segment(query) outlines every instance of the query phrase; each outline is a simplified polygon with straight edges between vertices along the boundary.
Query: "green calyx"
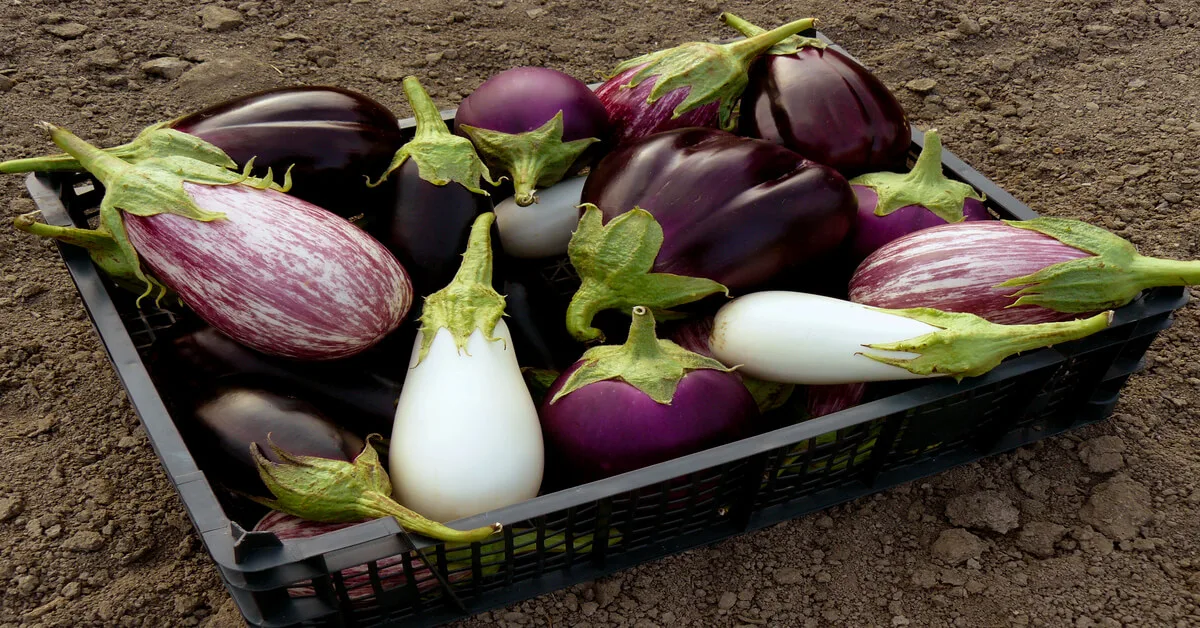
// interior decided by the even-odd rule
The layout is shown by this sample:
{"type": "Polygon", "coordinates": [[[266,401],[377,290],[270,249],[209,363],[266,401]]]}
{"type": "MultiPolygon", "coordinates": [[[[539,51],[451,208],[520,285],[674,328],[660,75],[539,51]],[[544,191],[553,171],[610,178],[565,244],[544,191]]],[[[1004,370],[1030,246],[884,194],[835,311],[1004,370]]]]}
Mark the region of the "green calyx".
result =
{"type": "Polygon", "coordinates": [[[1003,221],[1009,226],[1038,232],[1092,255],[1051,265],[1029,275],[1013,278],[995,286],[999,288],[1020,287],[1011,297],[1018,297],[1009,307],[1033,305],[1068,313],[1083,313],[1119,307],[1129,303],[1144,289],[1161,286],[1184,286],[1200,284],[1200,261],[1181,261],[1141,256],[1131,243],[1101,228],[1077,220],[1042,217],[1023,221],[1003,221]]]}
{"type": "Polygon", "coordinates": [[[251,443],[250,450],[260,477],[276,499],[252,498],[268,507],[311,521],[334,523],[347,523],[390,516],[406,529],[438,540],[464,542],[480,541],[503,529],[500,523],[467,531],[456,530],[428,519],[402,506],[391,498],[392,486],[371,441],[381,437],[377,434],[369,435],[363,451],[351,462],[288,453],[271,442],[268,433],[268,445],[282,462],[276,464],[264,456],[257,443],[251,443]]]}
{"type": "Polygon", "coordinates": [[[964,205],[967,198],[983,201],[985,197],[968,184],[949,179],[943,175],[941,140],[935,128],[925,132],[925,141],[923,149],[911,171],[905,174],[881,172],[862,175],[851,180],[850,184],[873,188],[878,198],[874,212],[876,216],[886,216],[900,208],[912,205],[923,206],[948,223],[962,222],[965,218],[964,205]]]}
{"type": "Polygon", "coordinates": [[[603,225],[601,209],[591,203],[580,205],[585,210],[568,246],[568,256],[582,282],[569,304],[566,316],[567,329],[577,340],[588,341],[604,338],[602,332],[590,324],[596,314],[603,310],[616,308],[624,310],[641,305],[655,310],[660,317],[672,315],[666,308],[693,302],[718,292],[729,293],[725,286],[709,279],[651,272],[664,238],[662,229],[649,212],[636,207],[603,225]]]}
{"type": "Polygon", "coordinates": [[[537,202],[536,189],[548,187],[557,183],[569,174],[572,167],[587,148],[600,140],[594,137],[563,142],[563,113],[561,109],[555,116],[537,129],[517,134],[511,134],[465,125],[459,127],[466,133],[483,158],[491,167],[509,173],[514,187],[514,199],[519,206],[528,206],[537,202]]]}
{"type": "MultiPolygon", "coordinates": [[[[130,163],[137,163],[152,159],[171,157],[183,157],[231,170],[237,167],[236,163],[221,149],[197,137],[169,128],[170,121],[147,127],[130,143],[102,150],[107,154],[130,163]]],[[[12,173],[58,171],[77,171],[85,169],[78,158],[70,153],[50,156],[15,160],[0,163],[0,173],[12,173]]]]}
{"type": "Polygon", "coordinates": [[[94,235],[81,234],[84,230],[36,226],[32,221],[19,218],[13,222],[17,228],[39,235],[81,243],[104,270],[128,285],[140,286],[142,290],[137,302],[157,291],[156,303],[167,295],[166,288],[143,271],[137,253],[128,239],[122,213],[144,216],[170,213],[205,222],[224,218],[224,214],[202,210],[184,189],[184,182],[211,185],[245,185],[259,189],[270,189],[286,192],[291,186],[290,168],[282,186],[274,183],[270,169],[264,178],[251,177],[252,158],[240,174],[222,166],[185,156],[152,157],[132,164],[89,144],[68,131],[48,123],[40,123],[40,127],[47,131],[53,141],[103,184],[107,190],[100,206],[100,226],[94,235]]]}
{"type": "Polygon", "coordinates": [[[404,78],[403,88],[414,114],[416,125],[414,137],[397,151],[391,163],[381,177],[373,183],[368,179],[367,187],[376,187],[386,180],[390,174],[411,158],[417,165],[420,178],[437,186],[443,186],[453,182],[477,194],[489,195],[480,185],[481,178],[494,186],[499,182],[492,179],[488,168],[481,160],[476,152],[471,140],[451,133],[431,98],[414,76],[404,78]]]}
{"type": "MultiPolygon", "coordinates": [[[[822,49],[826,48],[827,44],[817,38],[793,35],[780,41],[767,50],[767,54],[776,55],[789,55],[807,47],[822,49]]],[[[758,27],[731,13],[725,12],[720,17],[724,23],[747,37],[753,37],[765,33],[765,29],[758,27]]]]}
{"type": "Polygon", "coordinates": [[[40,210],[14,217],[13,224],[15,228],[40,237],[52,238],[67,244],[84,248],[95,264],[121,288],[137,293],[143,292],[148,284],[162,296],[170,294],[167,288],[151,276],[145,274],[125,252],[104,221],[95,229],[84,229],[46,224],[38,221],[40,210]]]}
{"type": "Polygon", "coordinates": [[[660,404],[670,405],[679,382],[686,373],[703,368],[728,372],[732,371],[716,360],[687,350],[668,340],[657,339],[654,316],[646,306],[632,307],[632,322],[626,342],[622,345],[597,346],[587,350],[580,359],[585,363],[574,372],[551,400],[551,404],[583,386],[601,381],[618,379],[636,388],[660,404]]]}
{"type": "Polygon", "coordinates": [[[445,328],[451,333],[458,351],[465,352],[470,336],[479,329],[487,341],[501,340],[493,335],[497,324],[504,313],[506,301],[492,286],[493,263],[490,236],[490,229],[495,220],[494,212],[487,212],[477,217],[472,226],[463,260],[455,276],[447,286],[426,298],[420,320],[420,332],[422,341],[417,364],[424,360],[439,330],[445,328]]]}
{"type": "Polygon", "coordinates": [[[693,109],[712,102],[720,102],[719,121],[723,129],[733,129],[732,111],[748,82],[747,73],[752,62],[773,46],[788,37],[816,26],[816,20],[810,18],[792,22],[779,28],[726,44],[691,42],[624,61],[613,70],[610,77],[641,66],[621,88],[634,88],[646,79],[656,77],[656,81],[647,99],[647,104],[652,104],[665,95],[679,89],[689,89],[687,96],[672,112],[672,118],[676,118],[693,109]]]}
{"type": "Polygon", "coordinates": [[[958,380],[985,374],[1000,364],[1004,358],[1021,352],[1079,339],[1107,328],[1113,317],[1112,311],[1107,311],[1090,318],[1066,322],[1020,325],[1002,325],[990,322],[973,314],[945,312],[929,308],[895,309],[871,308],[885,313],[908,318],[936,327],[937,331],[899,342],[864,345],[867,349],[918,354],[913,358],[901,358],[864,352],[860,354],[882,363],[902,368],[918,375],[948,375],[958,380]]]}
{"type": "Polygon", "coordinates": [[[795,385],[761,380],[747,376],[743,372],[741,376],[743,384],[751,394],[755,401],[760,413],[765,413],[783,406],[788,402],[795,390],[795,385]]]}

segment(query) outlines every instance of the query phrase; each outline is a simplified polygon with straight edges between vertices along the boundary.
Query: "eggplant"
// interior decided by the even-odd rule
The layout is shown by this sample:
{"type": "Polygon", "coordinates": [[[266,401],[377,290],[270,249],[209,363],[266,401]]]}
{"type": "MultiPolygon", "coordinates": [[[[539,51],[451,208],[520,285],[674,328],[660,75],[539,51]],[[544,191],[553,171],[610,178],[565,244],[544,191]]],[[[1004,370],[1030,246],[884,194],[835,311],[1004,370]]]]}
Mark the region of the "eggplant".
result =
{"type": "Polygon", "coordinates": [[[470,141],[465,138],[451,134],[437,107],[416,78],[411,76],[404,79],[403,88],[416,118],[415,137],[399,150],[377,185],[396,172],[391,184],[395,186],[395,205],[370,225],[368,231],[388,247],[411,276],[415,294],[423,298],[446,285],[457,271],[473,223],[477,216],[493,209],[488,193],[481,188],[481,179],[493,184],[488,168],[481,162],[470,141]]]}
{"type": "MultiPolygon", "coordinates": [[[[780,43],[751,66],[747,85],[743,94],[739,122],[739,134],[763,139],[789,147],[809,159],[833,167],[848,177],[863,173],[903,167],[911,141],[911,133],[904,110],[891,92],[868,70],[846,55],[813,38],[795,37],[780,43]]],[[[721,19],[747,37],[759,36],[763,30],[729,13],[724,13],[721,19]]]]}
{"type": "Polygon", "coordinates": [[[195,396],[211,394],[213,387],[232,381],[251,383],[269,383],[273,388],[299,392],[328,414],[337,417],[340,425],[362,433],[389,433],[400,391],[405,369],[387,372],[371,362],[367,355],[327,362],[302,362],[268,356],[247,348],[212,327],[203,327],[162,341],[153,345],[151,363],[156,382],[175,391],[171,398],[182,397],[189,406],[200,402],[195,396]]]}
{"type": "Polygon", "coordinates": [[[1113,319],[1111,310],[1083,320],[1032,325],[997,325],[972,314],[943,312],[932,308],[884,309],[812,294],[778,291],[764,291],[736,298],[716,312],[710,344],[713,353],[722,363],[737,365],[744,374],[769,381],[794,384],[823,385],[945,377],[963,378],[982,375],[999,365],[1004,358],[1017,353],[1078,339],[1106,329],[1113,319]]]}
{"type": "Polygon", "coordinates": [[[398,404],[388,453],[396,497],[419,513],[441,520],[452,520],[511,505],[537,496],[543,473],[543,445],[536,408],[522,375],[508,327],[502,319],[506,300],[493,289],[493,261],[489,235],[496,216],[487,212],[475,220],[459,271],[448,285],[426,299],[421,318],[421,328],[407,363],[409,370],[398,404]]]}
{"type": "Polygon", "coordinates": [[[947,178],[943,173],[941,139],[936,129],[931,129],[925,133],[923,149],[912,169],[906,174],[879,172],[860,176],[850,180],[858,202],[858,218],[852,241],[852,250],[857,263],[884,244],[910,233],[942,224],[976,220],[991,220],[992,216],[983,204],[985,197],[968,184],[947,178]]]}
{"type": "MultiPolygon", "coordinates": [[[[177,145],[162,146],[173,139],[161,131],[174,130],[216,146],[238,168],[253,160],[259,166],[281,171],[291,167],[295,183],[290,194],[344,217],[373,216],[387,210],[392,203],[392,189],[371,189],[364,185],[364,178],[377,176],[386,166],[405,139],[396,118],[388,109],[365,95],[348,89],[324,86],[301,86],[272,89],[242,96],[147,128],[131,143],[108,149],[109,153],[130,161],[181,154],[177,145]]],[[[0,164],[0,173],[65,170],[83,170],[78,160],[68,154],[49,157],[16,160],[0,164]]]]}
{"type": "Polygon", "coordinates": [[[836,249],[849,234],[857,213],[856,200],[848,182],[832,168],[811,162],[782,146],[713,129],[689,128],[655,134],[611,152],[590,172],[582,194],[583,203],[595,205],[608,224],[603,230],[589,221],[587,209],[572,242],[572,261],[583,282],[568,314],[570,332],[582,341],[597,337],[598,331],[590,328],[591,315],[604,308],[640,305],[656,308],[672,307],[720,291],[744,292],[759,288],[782,275],[799,272],[804,264],[836,249]],[[637,251],[638,256],[652,256],[652,279],[638,274],[621,251],[637,251]],[[683,285],[700,290],[671,294],[679,280],[670,277],[704,278],[714,285],[683,285]],[[636,214],[617,223],[617,218],[636,209],[652,216],[651,220],[638,219],[636,214]]]}
{"type": "Polygon", "coordinates": [[[187,416],[183,430],[189,437],[190,446],[203,469],[218,479],[228,488],[260,496],[270,495],[260,478],[250,448],[255,443],[263,447],[265,456],[274,463],[283,461],[268,445],[268,439],[281,449],[293,454],[318,457],[351,462],[365,446],[362,438],[340,427],[307,401],[259,387],[222,387],[195,407],[187,416]]]}
{"type": "Polygon", "coordinates": [[[550,186],[590,165],[610,139],[608,116],[603,104],[584,83],[566,74],[553,69],[537,67],[518,67],[501,72],[484,82],[461,103],[455,115],[455,131],[471,139],[486,163],[511,177],[516,203],[525,207],[538,201],[534,189],[550,186]]]}
{"type": "Polygon", "coordinates": [[[504,254],[510,257],[525,259],[540,259],[564,256],[572,235],[578,224],[580,212],[578,207],[583,186],[586,180],[586,176],[578,176],[561,181],[541,192],[538,204],[531,206],[520,206],[512,196],[498,203],[495,208],[497,226],[504,254]]]}
{"type": "Polygon", "coordinates": [[[974,314],[995,323],[1024,324],[1067,320],[1126,305],[1145,289],[1161,286],[1187,286],[1200,284],[1200,261],[1181,261],[1141,256],[1131,243],[1103,229],[1078,220],[1042,217],[1024,221],[983,221],[948,224],[919,231],[886,244],[861,263],[851,281],[849,294],[852,301],[877,307],[896,308],[927,307],[974,314]]]}
{"type": "Polygon", "coordinates": [[[562,374],[548,392],[539,413],[550,456],[565,477],[574,482],[588,482],[616,475],[730,442],[751,434],[759,411],[754,399],[738,377],[721,363],[656,337],[654,317],[646,307],[638,306],[632,309],[632,324],[624,346],[598,346],[585,353],[578,362],[562,374]]]}
{"type": "Polygon", "coordinates": [[[725,44],[690,42],[627,60],[618,65],[596,92],[608,112],[618,146],[659,132],[693,126],[717,127],[727,130],[734,129],[733,109],[747,84],[747,71],[752,62],[778,42],[794,34],[815,27],[814,19],[803,19],[747,39],[725,44]]]}
{"type": "Polygon", "coordinates": [[[305,359],[332,359],[350,356],[371,347],[401,324],[412,302],[412,286],[404,269],[384,246],[348,221],[285,193],[289,179],[280,187],[269,180],[250,177],[199,160],[177,156],[130,163],[95,148],[64,129],[43,123],[55,143],[72,155],[107,187],[100,209],[100,227],[92,230],[19,222],[17,226],[47,237],[71,237],[81,233],[106,244],[91,251],[93,258],[104,257],[125,278],[141,282],[145,289],[138,301],[158,290],[160,300],[168,287],[202,319],[244,345],[271,355],[305,359]]]}

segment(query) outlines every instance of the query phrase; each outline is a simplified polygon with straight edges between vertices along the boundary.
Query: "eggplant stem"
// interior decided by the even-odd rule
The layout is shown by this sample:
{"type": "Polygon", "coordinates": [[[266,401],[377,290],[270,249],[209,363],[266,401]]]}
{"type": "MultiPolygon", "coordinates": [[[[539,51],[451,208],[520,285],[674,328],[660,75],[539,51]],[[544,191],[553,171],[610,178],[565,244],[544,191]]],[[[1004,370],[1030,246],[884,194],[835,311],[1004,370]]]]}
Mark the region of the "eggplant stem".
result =
{"type": "Polygon", "coordinates": [[[404,93],[413,111],[416,122],[415,138],[427,139],[439,135],[449,135],[450,131],[437,107],[429,95],[423,88],[417,78],[413,76],[409,76],[404,79],[402,84],[404,93]]]}
{"type": "Polygon", "coordinates": [[[731,43],[726,45],[729,51],[748,65],[751,61],[782,40],[803,31],[815,28],[819,22],[814,18],[807,18],[794,21],[766,32],[731,43]]]}
{"type": "Polygon", "coordinates": [[[113,240],[109,234],[101,231],[71,227],[66,227],[44,223],[37,220],[41,212],[38,210],[17,216],[13,220],[14,227],[36,236],[50,238],[90,250],[99,250],[113,247],[113,240]]]}
{"type": "Polygon", "coordinates": [[[77,159],[81,167],[96,177],[103,184],[107,186],[121,173],[132,167],[123,160],[89,144],[69,131],[47,122],[40,122],[37,126],[47,132],[54,143],[67,153],[77,159]]]}
{"type": "Polygon", "coordinates": [[[387,496],[372,492],[363,495],[363,500],[377,507],[387,515],[394,517],[404,529],[441,541],[464,542],[472,542],[481,541],[501,531],[504,527],[499,522],[471,530],[458,530],[431,520],[401,505],[387,496]]]}

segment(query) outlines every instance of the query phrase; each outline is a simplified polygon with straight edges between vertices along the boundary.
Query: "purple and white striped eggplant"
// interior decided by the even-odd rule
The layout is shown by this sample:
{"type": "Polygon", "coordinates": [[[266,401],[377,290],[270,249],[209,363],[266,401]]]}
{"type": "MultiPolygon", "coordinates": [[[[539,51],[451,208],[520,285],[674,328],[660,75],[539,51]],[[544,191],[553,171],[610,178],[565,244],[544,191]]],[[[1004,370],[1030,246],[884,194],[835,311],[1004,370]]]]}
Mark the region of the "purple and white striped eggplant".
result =
{"type": "Polygon", "coordinates": [[[734,127],[733,110],[747,84],[750,64],[778,42],[796,33],[813,28],[817,20],[805,19],[789,23],[773,30],[727,44],[691,42],[626,60],[617,66],[611,75],[595,92],[607,111],[617,146],[662,131],[693,126],[714,127],[730,130],[734,127]]]}
{"type": "Polygon", "coordinates": [[[970,313],[1000,324],[1027,324],[1068,320],[1129,304],[1144,289],[1159,286],[1197,285],[1200,281],[1200,261],[1177,261],[1141,256],[1129,242],[1105,230],[1077,220],[1044,217],[1026,221],[985,221],[948,224],[912,233],[882,246],[860,264],[850,283],[850,300],[875,307],[895,309],[923,307],[946,311],[970,313]]]}
{"type": "Polygon", "coordinates": [[[98,230],[84,230],[41,225],[21,227],[41,235],[79,242],[81,232],[96,243],[89,251],[105,270],[114,270],[125,282],[145,289],[142,298],[158,290],[160,300],[169,287],[205,321],[240,343],[268,354],[301,359],[331,359],[349,356],[369,348],[399,326],[411,306],[412,288],[406,271],[384,246],[348,221],[284,193],[289,185],[277,186],[267,178],[257,179],[222,168],[185,157],[151,159],[131,165],[92,146],[65,130],[46,124],[53,140],[106,186],[98,230]]]}

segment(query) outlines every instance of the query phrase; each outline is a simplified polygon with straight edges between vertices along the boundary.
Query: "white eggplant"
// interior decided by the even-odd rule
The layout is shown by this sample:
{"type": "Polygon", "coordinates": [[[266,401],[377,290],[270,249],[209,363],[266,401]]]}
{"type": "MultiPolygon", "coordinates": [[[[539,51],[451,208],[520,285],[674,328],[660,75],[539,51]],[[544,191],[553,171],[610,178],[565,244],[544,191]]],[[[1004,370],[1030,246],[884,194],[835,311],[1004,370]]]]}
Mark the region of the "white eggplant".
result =
{"type": "Polygon", "coordinates": [[[495,205],[496,222],[504,252],[511,257],[526,259],[535,259],[558,256],[566,254],[569,242],[579,222],[581,211],[578,207],[586,176],[578,176],[560,182],[538,193],[538,203],[526,206],[520,206],[512,196],[495,205]]]}
{"type": "Polygon", "coordinates": [[[491,288],[492,263],[488,231],[496,215],[487,212],[476,219],[460,271],[446,288],[428,297],[396,412],[389,453],[390,472],[396,500],[429,518],[448,522],[536,497],[543,474],[544,451],[537,409],[523,380],[507,326],[501,319],[505,300],[491,288]]]}
{"type": "Polygon", "coordinates": [[[756,378],[785,383],[819,385],[950,376],[958,379],[984,374],[1012,354],[1084,337],[1107,327],[1112,317],[1111,311],[1078,321],[1032,325],[997,325],[970,314],[950,313],[924,308],[897,310],[880,309],[822,296],[795,292],[767,291],[741,296],[720,309],[715,318],[709,345],[715,357],[727,365],[741,365],[740,372],[756,378]]]}

